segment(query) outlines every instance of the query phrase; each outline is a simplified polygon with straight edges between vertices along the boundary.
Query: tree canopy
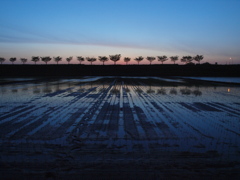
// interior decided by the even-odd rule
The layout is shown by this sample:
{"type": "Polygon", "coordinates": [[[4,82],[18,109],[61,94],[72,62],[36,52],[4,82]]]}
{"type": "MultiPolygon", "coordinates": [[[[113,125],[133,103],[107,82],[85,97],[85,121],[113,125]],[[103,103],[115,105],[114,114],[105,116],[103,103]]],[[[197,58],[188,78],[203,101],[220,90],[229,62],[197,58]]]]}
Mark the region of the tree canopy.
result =
{"type": "Polygon", "coordinates": [[[114,64],[116,64],[116,62],[120,60],[121,56],[121,54],[118,54],[114,55],[109,55],[110,60],[114,61],[114,64]]]}
{"type": "Polygon", "coordinates": [[[138,66],[140,62],[141,61],[145,58],[141,56],[137,57],[133,60],[136,60],[138,62],[138,66]]]}

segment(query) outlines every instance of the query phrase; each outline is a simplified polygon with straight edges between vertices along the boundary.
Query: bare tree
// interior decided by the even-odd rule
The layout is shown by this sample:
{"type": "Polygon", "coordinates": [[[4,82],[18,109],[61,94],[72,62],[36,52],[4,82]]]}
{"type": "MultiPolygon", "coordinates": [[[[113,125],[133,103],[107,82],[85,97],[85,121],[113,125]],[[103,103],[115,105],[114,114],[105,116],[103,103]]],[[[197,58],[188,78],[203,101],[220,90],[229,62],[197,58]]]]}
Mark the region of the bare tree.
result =
{"type": "Polygon", "coordinates": [[[156,58],[155,57],[151,57],[151,55],[149,58],[149,55],[146,59],[150,62],[150,66],[153,60],[154,61],[156,58]]]}
{"type": "Polygon", "coordinates": [[[8,60],[11,60],[9,61],[13,63],[12,64],[17,60],[16,57],[12,57],[8,60]]]}
{"type": "Polygon", "coordinates": [[[109,60],[108,57],[104,56],[98,56],[99,61],[103,63],[103,66],[105,62],[109,60]]]}
{"type": "Polygon", "coordinates": [[[203,60],[204,56],[202,55],[196,55],[196,56],[192,58],[200,64],[200,61],[203,60]]]}
{"type": "Polygon", "coordinates": [[[68,63],[69,64],[73,57],[72,56],[67,58],[66,59],[66,60],[68,63]]]}
{"type": "Polygon", "coordinates": [[[51,61],[52,58],[48,56],[44,56],[46,57],[41,57],[41,60],[46,63],[46,66],[48,62],[51,61]]]}
{"type": "Polygon", "coordinates": [[[1,64],[5,61],[5,58],[1,57],[0,56],[0,60],[1,64]]]}
{"type": "Polygon", "coordinates": [[[132,59],[129,57],[125,57],[124,59],[124,63],[125,61],[127,66],[127,63],[132,59]]]}
{"type": "Polygon", "coordinates": [[[90,62],[92,66],[92,63],[96,61],[97,59],[93,57],[86,57],[86,60],[90,62]]]}
{"type": "Polygon", "coordinates": [[[116,62],[120,60],[121,56],[121,54],[118,54],[114,55],[109,55],[110,60],[114,61],[114,65],[116,65],[116,62]]]}
{"type": "Polygon", "coordinates": [[[20,58],[20,59],[24,65],[27,61],[27,59],[26,58],[20,58]]]}
{"type": "Polygon", "coordinates": [[[32,56],[32,60],[30,61],[33,61],[35,64],[36,66],[36,62],[40,61],[40,58],[37,56],[32,56]]]}
{"type": "Polygon", "coordinates": [[[81,62],[85,61],[83,60],[85,59],[81,56],[77,56],[77,59],[81,65],[81,62]]]}
{"type": "Polygon", "coordinates": [[[133,60],[136,60],[138,62],[138,66],[140,62],[141,61],[145,58],[141,56],[138,57],[133,60]]]}
{"type": "Polygon", "coordinates": [[[162,62],[163,65],[163,62],[168,60],[167,56],[163,55],[164,56],[157,56],[158,60],[158,61],[162,62]]]}
{"type": "Polygon", "coordinates": [[[178,60],[178,56],[172,56],[170,57],[171,61],[175,62],[173,63],[176,64],[174,63],[178,60]]]}
{"type": "Polygon", "coordinates": [[[53,57],[55,62],[57,62],[57,65],[61,60],[62,62],[62,57],[58,56],[57,57],[53,57]]]}

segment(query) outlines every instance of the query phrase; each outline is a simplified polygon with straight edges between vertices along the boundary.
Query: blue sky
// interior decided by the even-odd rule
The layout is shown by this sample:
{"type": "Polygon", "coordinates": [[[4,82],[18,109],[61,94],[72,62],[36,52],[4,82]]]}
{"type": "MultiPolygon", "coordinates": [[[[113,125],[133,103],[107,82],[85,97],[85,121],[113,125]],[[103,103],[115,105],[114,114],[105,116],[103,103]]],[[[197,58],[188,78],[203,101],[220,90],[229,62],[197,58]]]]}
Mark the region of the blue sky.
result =
{"type": "MultiPolygon", "coordinates": [[[[0,57],[4,57],[7,59],[14,56],[18,58],[24,57],[30,60],[32,56],[62,56],[64,59],[69,56],[75,57],[72,63],[77,63],[76,56],[99,56],[115,54],[120,54],[124,57],[128,56],[134,58],[137,56],[154,56],[165,55],[169,56],[176,55],[180,56],[202,54],[204,58],[203,62],[218,63],[222,64],[231,63],[240,63],[240,0],[133,0],[33,0],[0,0],[1,11],[0,22],[0,57]]],[[[136,63],[133,59],[130,63],[136,63]]],[[[60,63],[67,63],[65,60],[60,63]]],[[[148,63],[146,60],[141,63],[148,63]]],[[[173,63],[169,61],[165,63],[173,63]]]]}

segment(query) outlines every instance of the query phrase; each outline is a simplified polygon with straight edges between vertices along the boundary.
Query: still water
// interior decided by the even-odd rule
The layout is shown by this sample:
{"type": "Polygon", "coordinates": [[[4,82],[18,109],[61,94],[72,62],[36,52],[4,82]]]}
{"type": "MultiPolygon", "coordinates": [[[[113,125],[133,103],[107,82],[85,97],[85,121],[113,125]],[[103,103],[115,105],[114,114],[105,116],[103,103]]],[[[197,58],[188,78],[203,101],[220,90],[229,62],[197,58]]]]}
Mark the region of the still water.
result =
{"type": "Polygon", "coordinates": [[[60,149],[68,152],[102,152],[102,154],[111,152],[118,153],[129,153],[133,152],[150,154],[164,152],[180,152],[209,153],[230,160],[240,159],[240,86],[221,83],[216,83],[204,81],[189,81],[181,78],[115,77],[85,77],[76,79],[60,79],[38,80],[28,79],[24,82],[7,84],[0,85],[0,141],[2,148],[1,153],[3,161],[21,161],[27,157],[29,162],[33,160],[29,154],[34,154],[34,160],[58,158],[60,149]]]}

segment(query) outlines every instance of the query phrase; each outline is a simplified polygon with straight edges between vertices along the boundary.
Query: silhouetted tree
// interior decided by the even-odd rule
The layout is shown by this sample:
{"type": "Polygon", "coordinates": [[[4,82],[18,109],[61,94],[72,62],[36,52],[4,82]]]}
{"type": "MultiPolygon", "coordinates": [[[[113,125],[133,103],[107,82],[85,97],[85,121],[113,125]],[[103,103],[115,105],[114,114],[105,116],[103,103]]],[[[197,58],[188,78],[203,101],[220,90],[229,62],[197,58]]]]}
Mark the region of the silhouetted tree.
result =
{"type": "Polygon", "coordinates": [[[120,60],[121,56],[121,54],[118,54],[114,55],[109,55],[110,60],[114,61],[114,65],[116,65],[116,62],[120,60]]]}
{"type": "Polygon", "coordinates": [[[51,61],[52,58],[48,56],[44,56],[46,57],[41,57],[41,60],[46,63],[46,66],[48,62],[51,61]]]}
{"type": "Polygon", "coordinates": [[[157,58],[153,57],[149,57],[148,55],[147,59],[150,63],[151,66],[152,61],[153,61],[157,58]]]}
{"type": "Polygon", "coordinates": [[[36,62],[40,61],[40,58],[37,56],[32,56],[32,60],[30,61],[33,61],[35,64],[36,66],[36,62]]]}
{"type": "Polygon", "coordinates": [[[105,62],[109,60],[108,57],[104,56],[98,56],[99,61],[103,63],[103,66],[105,62]]]}
{"type": "Polygon", "coordinates": [[[181,59],[181,62],[186,63],[187,61],[187,56],[183,56],[181,59]]]}
{"type": "Polygon", "coordinates": [[[196,56],[192,58],[200,64],[200,61],[203,60],[204,56],[202,55],[196,55],[196,56]]]}
{"type": "Polygon", "coordinates": [[[161,61],[163,65],[163,62],[168,60],[167,56],[163,55],[164,56],[157,56],[159,62],[160,61],[161,61]]]}
{"type": "Polygon", "coordinates": [[[187,63],[191,63],[193,61],[193,57],[191,56],[187,56],[187,63]]]}
{"type": "Polygon", "coordinates": [[[178,60],[178,56],[172,56],[170,57],[171,61],[175,62],[173,63],[176,64],[174,63],[178,60]]]}
{"type": "Polygon", "coordinates": [[[92,66],[92,64],[95,60],[96,62],[96,58],[92,57],[86,57],[86,60],[90,62],[92,66]]]}
{"type": "Polygon", "coordinates": [[[12,64],[17,60],[16,57],[12,57],[8,60],[11,60],[9,61],[13,63],[12,64]]]}
{"type": "Polygon", "coordinates": [[[5,58],[1,57],[0,56],[0,60],[1,64],[5,61],[5,58]]]}
{"type": "Polygon", "coordinates": [[[191,63],[191,62],[193,59],[193,57],[191,56],[183,56],[181,60],[181,62],[187,63],[185,64],[191,63]]]}
{"type": "Polygon", "coordinates": [[[57,57],[53,57],[55,62],[57,62],[57,65],[61,60],[62,62],[62,57],[58,56],[57,57]]]}
{"type": "Polygon", "coordinates": [[[130,57],[125,57],[124,60],[125,63],[126,61],[126,65],[131,59],[130,57]]]}
{"type": "Polygon", "coordinates": [[[136,60],[138,62],[138,66],[140,62],[141,61],[145,58],[141,56],[138,57],[133,60],[136,60]]]}
{"type": "Polygon", "coordinates": [[[66,60],[68,63],[69,64],[73,57],[72,56],[67,58],[66,59],[66,60]]]}
{"type": "Polygon", "coordinates": [[[83,60],[85,59],[81,56],[77,56],[77,59],[81,65],[81,62],[85,61],[83,60]]]}
{"type": "Polygon", "coordinates": [[[27,61],[27,59],[26,58],[20,58],[20,59],[24,65],[27,61]]]}

